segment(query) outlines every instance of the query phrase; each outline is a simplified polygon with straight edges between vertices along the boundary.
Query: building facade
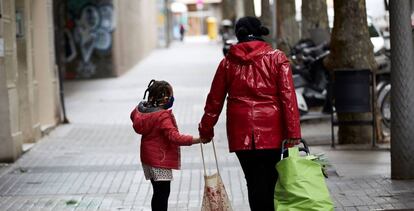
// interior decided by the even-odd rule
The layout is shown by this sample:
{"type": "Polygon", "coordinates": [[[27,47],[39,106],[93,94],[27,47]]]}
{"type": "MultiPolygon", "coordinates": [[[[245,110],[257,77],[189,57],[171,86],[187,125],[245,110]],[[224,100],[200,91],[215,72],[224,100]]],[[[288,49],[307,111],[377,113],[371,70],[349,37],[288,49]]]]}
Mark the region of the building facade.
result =
{"type": "Polygon", "coordinates": [[[60,90],[63,79],[87,79],[118,76],[129,70],[159,45],[164,44],[159,42],[159,37],[169,38],[159,33],[169,33],[161,24],[168,24],[166,17],[166,11],[161,7],[167,7],[168,1],[163,2],[150,0],[131,1],[119,0],[70,0],[66,1],[54,0],[0,0],[0,149],[0,162],[11,162],[17,159],[22,153],[22,147],[24,143],[34,143],[47,131],[60,123],[63,118],[60,90]]]}
{"type": "Polygon", "coordinates": [[[60,42],[65,42],[64,47],[59,53],[64,54],[65,59],[65,79],[83,79],[109,77],[120,75],[132,67],[139,61],[151,52],[158,44],[158,38],[161,37],[158,31],[165,28],[158,26],[166,22],[160,14],[166,6],[163,2],[151,0],[130,1],[116,0],[68,0],[61,3],[64,8],[65,14],[65,19],[59,27],[63,30],[64,38],[60,42]]]}
{"type": "Polygon", "coordinates": [[[60,106],[58,96],[58,83],[54,58],[52,0],[1,0],[0,5],[1,9],[0,32],[0,117],[1,124],[0,135],[0,161],[14,161],[22,154],[22,143],[32,143],[39,139],[43,130],[55,125],[60,121],[60,106]]]}

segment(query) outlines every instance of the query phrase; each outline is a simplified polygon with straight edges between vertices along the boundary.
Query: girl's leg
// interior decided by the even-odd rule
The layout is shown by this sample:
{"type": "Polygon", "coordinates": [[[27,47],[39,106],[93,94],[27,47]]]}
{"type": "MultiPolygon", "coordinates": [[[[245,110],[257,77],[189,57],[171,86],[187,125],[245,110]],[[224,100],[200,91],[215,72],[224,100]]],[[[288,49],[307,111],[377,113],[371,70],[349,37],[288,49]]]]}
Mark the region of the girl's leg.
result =
{"type": "Polygon", "coordinates": [[[167,211],[168,207],[168,200],[170,193],[170,185],[171,181],[157,181],[151,180],[151,182],[153,189],[153,196],[151,201],[151,205],[152,211],[167,211]]]}
{"type": "Polygon", "coordinates": [[[278,150],[250,150],[246,151],[235,152],[239,160],[246,178],[248,193],[249,204],[252,211],[274,211],[274,202],[273,198],[274,190],[277,179],[277,172],[275,168],[276,164],[279,160],[280,155],[278,150]]]}

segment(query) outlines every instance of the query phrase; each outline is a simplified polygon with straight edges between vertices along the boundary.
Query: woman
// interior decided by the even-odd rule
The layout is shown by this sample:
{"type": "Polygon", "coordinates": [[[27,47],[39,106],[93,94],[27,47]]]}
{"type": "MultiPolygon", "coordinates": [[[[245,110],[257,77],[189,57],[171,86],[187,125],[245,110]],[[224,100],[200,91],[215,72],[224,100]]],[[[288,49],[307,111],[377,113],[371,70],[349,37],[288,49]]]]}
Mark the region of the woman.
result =
{"type": "Polygon", "coordinates": [[[284,53],[278,50],[273,50],[271,46],[262,40],[262,36],[269,34],[269,30],[261,24],[260,20],[254,17],[244,17],[237,22],[235,30],[239,43],[231,47],[229,53],[221,62],[214,77],[206,103],[205,112],[199,125],[199,131],[201,139],[212,139],[214,135],[213,128],[218,119],[227,94],[227,133],[230,152],[235,152],[238,158],[246,178],[249,202],[252,211],[274,211],[273,198],[274,190],[278,175],[275,166],[280,159],[281,142],[285,139],[289,139],[291,143],[297,143],[301,136],[299,114],[290,65],[284,53]]]}

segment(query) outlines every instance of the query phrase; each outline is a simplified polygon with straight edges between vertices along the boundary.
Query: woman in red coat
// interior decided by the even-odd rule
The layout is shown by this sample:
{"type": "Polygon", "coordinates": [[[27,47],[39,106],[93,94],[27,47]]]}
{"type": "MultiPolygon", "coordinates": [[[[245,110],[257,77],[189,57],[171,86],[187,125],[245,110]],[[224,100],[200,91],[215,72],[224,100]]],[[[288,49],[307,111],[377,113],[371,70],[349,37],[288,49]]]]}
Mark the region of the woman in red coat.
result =
{"type": "Polygon", "coordinates": [[[262,25],[259,19],[252,17],[243,17],[236,24],[236,33],[239,43],[231,47],[228,54],[221,62],[214,77],[205,107],[205,112],[199,125],[199,131],[201,139],[212,139],[214,135],[213,128],[219,117],[227,95],[227,133],[230,152],[235,152],[243,169],[247,183],[249,203],[252,211],[261,211],[274,210],[273,199],[274,190],[278,175],[275,166],[280,158],[281,142],[285,139],[290,139],[294,144],[301,138],[300,127],[300,119],[292,77],[291,68],[288,60],[283,52],[274,49],[262,39],[262,35],[269,35],[269,30],[262,25]]]}

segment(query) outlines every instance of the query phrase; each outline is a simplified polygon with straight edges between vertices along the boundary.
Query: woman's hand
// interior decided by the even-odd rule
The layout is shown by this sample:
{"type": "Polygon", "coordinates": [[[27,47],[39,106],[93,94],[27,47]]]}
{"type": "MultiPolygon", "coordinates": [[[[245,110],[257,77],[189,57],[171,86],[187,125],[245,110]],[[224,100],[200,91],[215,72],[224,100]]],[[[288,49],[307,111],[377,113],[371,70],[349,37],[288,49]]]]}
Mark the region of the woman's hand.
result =
{"type": "Polygon", "coordinates": [[[211,142],[212,141],[211,137],[210,139],[206,138],[200,138],[202,143],[205,144],[211,142]]]}
{"type": "Polygon", "coordinates": [[[287,144],[288,146],[292,146],[300,144],[301,139],[287,139],[286,145],[287,144]]]}

